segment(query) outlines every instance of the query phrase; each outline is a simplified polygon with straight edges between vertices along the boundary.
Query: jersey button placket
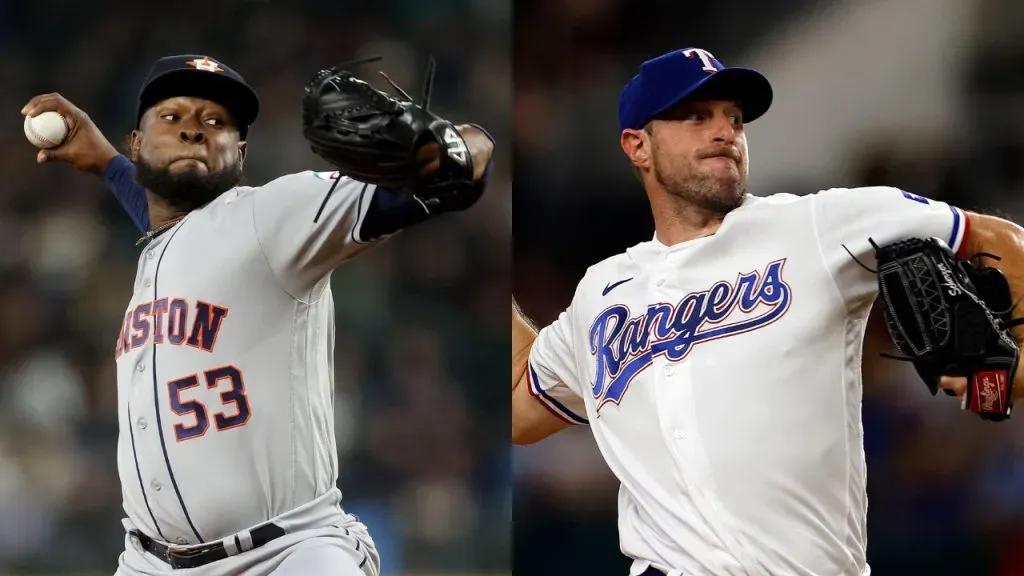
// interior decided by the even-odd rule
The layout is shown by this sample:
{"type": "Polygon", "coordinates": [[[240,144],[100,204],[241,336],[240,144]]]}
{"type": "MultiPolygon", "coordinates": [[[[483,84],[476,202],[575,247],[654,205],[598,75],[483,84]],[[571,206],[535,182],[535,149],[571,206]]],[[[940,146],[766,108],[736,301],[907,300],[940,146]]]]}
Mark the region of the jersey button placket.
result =
{"type": "MultiPolygon", "coordinates": [[[[677,379],[672,376],[676,373],[675,363],[663,354],[655,356],[652,361],[651,376],[654,385],[655,409],[659,422],[663,426],[674,419],[672,403],[676,393],[674,389],[678,384],[677,379]]],[[[672,302],[672,288],[666,286],[675,269],[676,254],[663,254],[653,277],[653,286],[649,302],[672,302]]]]}
{"type": "Polygon", "coordinates": [[[654,287],[654,291],[659,301],[665,292],[665,287],[668,281],[668,276],[669,270],[664,267],[660,267],[655,270],[655,274],[652,278],[652,282],[654,287]]]}
{"type": "Polygon", "coordinates": [[[655,287],[662,288],[667,285],[671,286],[670,279],[675,278],[678,269],[678,265],[681,260],[681,256],[676,252],[664,254],[661,258],[661,264],[654,279],[655,287]]]}
{"type": "MultiPolygon", "coordinates": [[[[688,444],[692,439],[686,427],[686,422],[693,421],[686,418],[687,407],[682,405],[693,400],[687,387],[691,384],[687,375],[688,371],[685,359],[673,361],[663,356],[655,363],[656,371],[656,400],[660,409],[658,411],[659,421],[669,435],[670,451],[676,455],[676,460],[690,458],[694,448],[688,444]]],[[[658,301],[675,303],[679,296],[669,288],[664,288],[668,278],[677,278],[681,254],[673,252],[663,255],[661,268],[654,284],[660,289],[654,290],[658,301]]],[[[681,477],[686,484],[692,485],[693,481],[687,471],[688,466],[682,465],[677,467],[681,472],[681,477]]]]}
{"type": "MultiPolygon", "coordinates": [[[[152,343],[147,344],[132,351],[136,354],[131,380],[129,398],[130,411],[134,419],[132,432],[136,473],[140,476],[138,487],[143,493],[147,507],[157,508],[157,503],[166,497],[163,492],[164,484],[161,475],[162,459],[155,459],[154,455],[160,455],[159,429],[155,427],[151,430],[149,424],[153,420],[152,379],[149,360],[152,356],[152,343]]],[[[134,301],[138,303],[153,300],[153,278],[159,254],[159,248],[155,241],[141,254],[134,301]]],[[[159,525],[161,521],[154,519],[159,525]]]]}
{"type": "MultiPolygon", "coordinates": [[[[661,369],[659,392],[657,400],[660,406],[666,407],[659,415],[664,427],[670,432],[672,438],[678,441],[685,440],[687,436],[684,423],[683,409],[680,405],[685,394],[681,388],[688,385],[681,376],[687,371],[682,364],[684,360],[678,363],[669,361],[661,369]]],[[[686,446],[673,448],[674,451],[680,448],[686,450],[686,446]]]]}
{"type": "Polygon", "coordinates": [[[673,440],[673,450],[677,455],[677,468],[685,480],[695,504],[703,510],[711,510],[719,506],[715,492],[713,476],[710,471],[707,455],[696,424],[698,420],[698,410],[694,393],[694,386],[699,385],[692,376],[692,363],[687,362],[677,365],[677,379],[673,401],[674,411],[669,431],[673,440]]]}

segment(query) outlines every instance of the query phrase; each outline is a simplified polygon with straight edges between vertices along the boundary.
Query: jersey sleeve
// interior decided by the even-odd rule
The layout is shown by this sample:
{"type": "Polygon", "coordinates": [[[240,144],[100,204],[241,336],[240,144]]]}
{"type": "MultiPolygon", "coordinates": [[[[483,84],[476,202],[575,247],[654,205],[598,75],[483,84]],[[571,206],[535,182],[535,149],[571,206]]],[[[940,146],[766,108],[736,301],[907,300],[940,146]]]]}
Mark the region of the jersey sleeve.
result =
{"type": "Polygon", "coordinates": [[[145,234],[149,229],[148,201],[145,189],[136,182],[134,178],[136,167],[128,158],[122,155],[117,155],[109,163],[102,173],[103,182],[112,193],[126,212],[140,233],[145,234]]]}
{"type": "Polygon", "coordinates": [[[874,251],[871,241],[880,246],[909,238],[939,238],[955,252],[960,251],[968,234],[970,224],[967,214],[960,208],[892,187],[865,187],[861,188],[834,189],[818,192],[812,198],[814,214],[815,231],[823,258],[844,298],[848,301],[875,295],[877,288],[877,277],[862,266],[875,267],[874,251]]]}
{"type": "Polygon", "coordinates": [[[389,235],[381,235],[369,240],[361,235],[361,229],[376,187],[341,176],[336,172],[317,172],[307,171],[281,177],[253,191],[252,207],[255,231],[263,253],[278,279],[293,296],[298,296],[308,291],[335,268],[358,253],[386,239],[389,235]],[[327,192],[334,186],[329,198],[327,192]]]}
{"type": "Polygon", "coordinates": [[[528,379],[530,393],[550,411],[560,418],[572,424],[588,424],[582,389],[577,373],[573,342],[573,324],[572,313],[571,309],[562,312],[554,322],[540,330],[531,350],[528,365],[528,379]]]}

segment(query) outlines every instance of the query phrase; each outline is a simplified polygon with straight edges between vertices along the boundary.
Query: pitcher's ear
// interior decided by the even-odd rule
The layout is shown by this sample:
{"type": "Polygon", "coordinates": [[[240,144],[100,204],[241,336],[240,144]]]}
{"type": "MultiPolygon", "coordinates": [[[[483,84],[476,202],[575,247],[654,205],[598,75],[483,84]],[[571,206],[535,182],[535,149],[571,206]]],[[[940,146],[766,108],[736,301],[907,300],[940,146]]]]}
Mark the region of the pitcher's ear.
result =
{"type": "Polygon", "coordinates": [[[133,163],[138,161],[141,145],[142,133],[137,129],[132,131],[128,138],[127,146],[128,150],[128,157],[133,163]]]}

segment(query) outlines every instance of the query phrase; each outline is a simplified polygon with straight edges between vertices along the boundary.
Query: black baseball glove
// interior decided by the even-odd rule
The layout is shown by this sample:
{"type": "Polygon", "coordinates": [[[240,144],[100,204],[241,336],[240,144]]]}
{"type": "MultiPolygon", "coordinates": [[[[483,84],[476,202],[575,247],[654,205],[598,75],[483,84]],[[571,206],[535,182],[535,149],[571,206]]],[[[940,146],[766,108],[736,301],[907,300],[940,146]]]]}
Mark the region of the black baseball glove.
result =
{"type": "MultiPolygon", "coordinates": [[[[429,108],[435,65],[431,57],[421,100],[417,102],[382,72],[381,74],[399,95],[393,96],[377,89],[351,72],[337,67],[319,71],[305,87],[302,104],[304,136],[314,153],[335,167],[341,174],[359,181],[414,195],[428,212],[459,210],[472,206],[483,192],[483,186],[473,182],[474,167],[471,155],[464,139],[452,123],[431,112],[429,108]],[[430,144],[436,144],[439,150],[439,168],[428,175],[423,174],[425,163],[420,150],[430,144]]],[[[362,64],[380,58],[371,58],[351,64],[362,64]]]]}
{"type": "Polygon", "coordinates": [[[879,297],[883,303],[887,327],[897,349],[911,362],[934,396],[937,392],[940,378],[944,376],[964,376],[968,382],[961,406],[987,420],[999,421],[1010,417],[1012,408],[1010,400],[1013,379],[1018,366],[1019,349],[1010,329],[1019,323],[1010,317],[1013,306],[1007,281],[998,269],[957,258],[946,244],[935,238],[903,240],[880,248],[872,240],[878,264],[879,297]]]}

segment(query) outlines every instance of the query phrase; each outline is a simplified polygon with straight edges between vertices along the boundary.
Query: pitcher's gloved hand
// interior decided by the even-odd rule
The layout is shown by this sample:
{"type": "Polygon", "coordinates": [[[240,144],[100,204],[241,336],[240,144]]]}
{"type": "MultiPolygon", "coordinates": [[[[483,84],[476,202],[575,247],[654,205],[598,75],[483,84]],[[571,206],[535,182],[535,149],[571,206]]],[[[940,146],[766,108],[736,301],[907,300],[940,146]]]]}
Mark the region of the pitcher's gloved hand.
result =
{"type": "Polygon", "coordinates": [[[883,302],[887,327],[897,349],[911,361],[934,396],[940,387],[949,392],[948,383],[963,377],[963,408],[978,414],[982,419],[998,421],[1009,418],[1012,408],[1010,396],[1019,358],[1019,347],[1010,329],[1022,321],[1010,318],[1013,306],[1007,281],[998,269],[960,259],[940,239],[907,239],[881,247],[875,246],[878,265],[879,298],[883,302]]]}
{"type": "Polygon", "coordinates": [[[414,195],[429,213],[463,210],[473,205],[483,192],[485,178],[474,181],[473,159],[464,137],[452,122],[438,116],[428,109],[435,64],[431,58],[422,98],[417,102],[381,72],[397,93],[397,97],[378,90],[348,70],[332,68],[318,72],[305,88],[303,98],[303,134],[315,154],[335,167],[343,175],[359,181],[414,195]]]}

